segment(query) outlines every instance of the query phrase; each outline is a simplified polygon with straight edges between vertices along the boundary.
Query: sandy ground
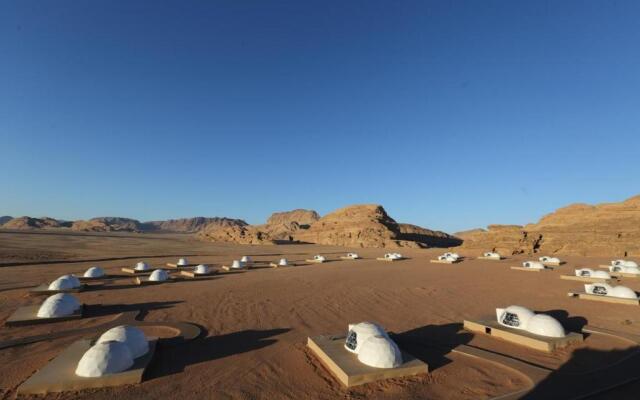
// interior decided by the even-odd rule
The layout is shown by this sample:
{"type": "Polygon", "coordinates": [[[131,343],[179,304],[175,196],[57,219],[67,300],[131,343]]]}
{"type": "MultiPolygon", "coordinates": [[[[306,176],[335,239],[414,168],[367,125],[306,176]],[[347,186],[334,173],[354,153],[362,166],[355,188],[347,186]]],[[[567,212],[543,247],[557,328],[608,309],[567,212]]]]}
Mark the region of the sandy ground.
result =
{"type": "MultiPolygon", "coordinates": [[[[517,390],[525,385],[519,376],[483,361],[449,352],[458,344],[470,344],[517,357],[532,363],[577,373],[615,361],[629,344],[590,335],[583,344],[550,355],[488,338],[461,331],[460,321],[494,315],[494,308],[517,304],[554,315],[568,328],[579,329],[585,324],[639,334],[640,312],[631,306],[568,299],[566,292],[581,289],[581,282],[559,280],[559,274],[572,274],[575,267],[593,267],[609,259],[568,257],[568,263],[552,272],[536,273],[509,270],[510,265],[519,265],[525,256],[501,262],[470,260],[454,265],[432,264],[428,261],[443,251],[439,249],[401,251],[411,259],[395,263],[375,261],[385,250],[374,249],[352,249],[311,245],[249,246],[200,242],[187,235],[0,233],[0,321],[4,321],[18,306],[40,303],[44,298],[27,296],[27,287],[49,281],[65,273],[81,273],[91,265],[99,265],[113,273],[142,259],[158,267],[187,255],[190,262],[207,263],[215,267],[244,255],[253,255],[254,259],[274,261],[283,256],[298,262],[318,253],[334,259],[348,251],[355,250],[366,259],[278,269],[265,268],[218,276],[214,279],[173,283],[150,287],[134,287],[129,279],[118,280],[101,290],[79,293],[78,298],[85,304],[113,305],[110,310],[142,309],[146,321],[189,321],[203,326],[206,336],[181,346],[160,348],[141,385],[52,395],[46,398],[67,399],[193,398],[208,399],[413,399],[468,399],[487,398],[517,390]],[[342,388],[304,346],[308,335],[346,333],[347,323],[373,319],[397,334],[400,345],[431,365],[431,374],[370,384],[350,389],[342,388]],[[588,357],[573,358],[574,353],[589,347],[588,357]]],[[[17,387],[78,336],[0,350],[0,398],[13,398],[17,387]]],[[[30,327],[0,328],[0,340],[95,325],[114,318],[116,314],[105,313],[82,320],[30,327]]],[[[638,384],[613,391],[614,398],[632,398],[638,384]]],[[[640,292],[640,280],[626,279],[622,283],[640,292]]]]}

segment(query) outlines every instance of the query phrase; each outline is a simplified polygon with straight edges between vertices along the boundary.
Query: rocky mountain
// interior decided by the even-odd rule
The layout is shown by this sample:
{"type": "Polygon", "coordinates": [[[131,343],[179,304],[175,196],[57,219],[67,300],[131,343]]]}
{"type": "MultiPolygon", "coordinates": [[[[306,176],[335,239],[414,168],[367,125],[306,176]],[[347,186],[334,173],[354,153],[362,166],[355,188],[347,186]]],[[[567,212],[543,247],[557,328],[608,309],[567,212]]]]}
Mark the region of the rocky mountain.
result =
{"type": "Polygon", "coordinates": [[[7,222],[13,219],[13,217],[9,216],[0,216],[0,225],[2,225],[7,222]]]}
{"type": "Polygon", "coordinates": [[[253,226],[238,223],[234,225],[232,224],[224,226],[210,225],[201,230],[197,235],[200,238],[204,240],[216,242],[228,242],[242,244],[251,244],[258,245],[275,243],[267,233],[253,226]]]}
{"type": "Polygon", "coordinates": [[[63,228],[67,228],[71,226],[71,222],[57,220],[52,218],[46,217],[37,218],[25,216],[21,217],[14,218],[4,223],[2,226],[3,229],[46,229],[63,228]]]}
{"type": "Polygon", "coordinates": [[[302,229],[308,229],[312,223],[320,219],[320,217],[316,211],[300,209],[290,211],[273,213],[264,225],[255,226],[256,228],[265,232],[274,240],[278,240],[293,241],[296,233],[297,232],[302,229]]]}
{"type": "Polygon", "coordinates": [[[221,217],[196,217],[192,218],[187,218],[145,222],[143,225],[144,231],[175,232],[179,232],[190,233],[197,232],[206,228],[213,226],[223,227],[239,225],[248,225],[245,221],[237,219],[233,219],[221,217]]]}
{"type": "Polygon", "coordinates": [[[354,205],[337,210],[312,223],[308,229],[296,231],[294,238],[300,241],[321,244],[354,247],[396,248],[405,247],[429,247],[429,241],[433,244],[437,242],[457,243],[454,238],[441,232],[436,232],[409,224],[399,224],[387,214],[383,207],[379,205],[354,205]]]}
{"type": "Polygon", "coordinates": [[[506,254],[531,254],[536,253],[553,254],[627,257],[640,256],[640,196],[636,196],[619,203],[606,203],[597,205],[575,204],[560,209],[541,218],[539,222],[525,226],[509,225],[490,225],[488,231],[471,234],[464,239],[463,248],[485,251],[495,249],[506,254]]]}
{"type": "Polygon", "coordinates": [[[481,228],[475,228],[477,229],[472,229],[453,233],[454,236],[463,240],[467,237],[471,235],[479,233],[485,232],[488,230],[481,228]]]}
{"type": "Polygon", "coordinates": [[[301,226],[309,226],[314,222],[320,219],[319,215],[315,210],[298,209],[289,211],[281,212],[274,212],[268,219],[266,224],[269,225],[288,224],[292,222],[296,222],[301,226]]]}
{"type": "Polygon", "coordinates": [[[463,241],[456,236],[440,231],[435,231],[411,224],[403,223],[398,224],[400,233],[399,233],[398,237],[403,240],[417,242],[425,244],[429,247],[451,247],[460,245],[463,241]]]}
{"type": "Polygon", "coordinates": [[[143,225],[138,220],[119,217],[99,217],[88,220],[80,220],[74,221],[71,227],[72,230],[81,231],[104,232],[122,231],[129,232],[140,232],[144,231],[143,225]]]}

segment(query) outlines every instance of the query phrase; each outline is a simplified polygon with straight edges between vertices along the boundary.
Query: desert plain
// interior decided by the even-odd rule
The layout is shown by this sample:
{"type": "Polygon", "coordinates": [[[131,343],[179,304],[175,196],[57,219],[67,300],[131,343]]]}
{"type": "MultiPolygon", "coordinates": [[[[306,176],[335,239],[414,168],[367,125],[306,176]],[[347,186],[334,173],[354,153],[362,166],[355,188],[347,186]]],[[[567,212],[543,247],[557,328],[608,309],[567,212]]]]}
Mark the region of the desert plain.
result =
{"type": "MultiPolygon", "coordinates": [[[[605,367],[616,364],[638,351],[626,341],[588,334],[584,342],[550,354],[462,330],[462,320],[495,316],[495,308],[516,304],[555,316],[567,330],[578,331],[586,325],[635,334],[640,333],[640,311],[631,306],[578,300],[567,296],[567,292],[579,290],[583,283],[559,279],[579,267],[593,267],[611,262],[611,257],[565,256],[566,263],[549,272],[533,273],[509,269],[532,256],[515,254],[500,262],[475,259],[479,252],[459,249],[466,261],[451,265],[430,263],[444,248],[401,248],[406,260],[391,263],[376,261],[386,249],[331,246],[313,244],[249,245],[201,241],[189,234],[164,234],[117,232],[0,231],[0,321],[5,321],[17,307],[42,302],[42,297],[28,295],[28,289],[64,274],[79,274],[95,264],[114,274],[142,259],[157,268],[184,256],[192,263],[205,263],[216,269],[245,254],[264,264],[285,257],[301,265],[287,268],[257,268],[235,273],[220,273],[202,280],[187,280],[147,287],[134,285],[132,276],[111,280],[103,287],[75,295],[87,306],[88,316],[80,320],[30,326],[0,328],[0,398],[26,397],[15,394],[18,386],[82,334],[14,346],[7,345],[9,340],[103,324],[125,311],[139,310],[144,321],[184,321],[198,324],[204,331],[199,339],[173,346],[160,346],[141,384],[44,395],[37,398],[80,399],[198,398],[203,399],[470,399],[499,397],[525,389],[526,381],[521,374],[487,361],[454,352],[459,345],[478,347],[554,370],[549,379],[521,398],[571,398],[577,391],[573,376],[600,369],[603,377],[610,373],[605,367]],[[349,323],[374,320],[395,334],[396,341],[403,349],[429,364],[430,373],[347,388],[341,386],[306,347],[307,337],[322,334],[345,334],[349,323]],[[317,254],[325,255],[331,262],[310,265],[303,261],[317,254]],[[351,262],[338,259],[348,251],[357,251],[364,259],[351,262]]],[[[632,382],[589,398],[636,398],[640,384],[632,382]]],[[[622,284],[640,292],[640,279],[622,278],[622,284]]],[[[163,337],[162,329],[149,333],[163,337]]]]}

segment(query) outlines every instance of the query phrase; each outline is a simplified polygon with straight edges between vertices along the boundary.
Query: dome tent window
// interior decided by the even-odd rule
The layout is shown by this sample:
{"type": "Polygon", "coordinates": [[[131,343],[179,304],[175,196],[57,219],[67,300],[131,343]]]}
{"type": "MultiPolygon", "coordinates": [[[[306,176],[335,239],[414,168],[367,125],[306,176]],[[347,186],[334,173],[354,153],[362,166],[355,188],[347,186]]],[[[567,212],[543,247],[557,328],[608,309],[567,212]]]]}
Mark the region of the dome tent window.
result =
{"type": "Polygon", "coordinates": [[[545,314],[536,314],[524,307],[520,306],[510,306],[505,309],[498,308],[496,311],[497,320],[501,325],[516,329],[521,329],[533,334],[549,337],[563,337],[566,335],[563,327],[557,320],[550,316],[545,314]]]}

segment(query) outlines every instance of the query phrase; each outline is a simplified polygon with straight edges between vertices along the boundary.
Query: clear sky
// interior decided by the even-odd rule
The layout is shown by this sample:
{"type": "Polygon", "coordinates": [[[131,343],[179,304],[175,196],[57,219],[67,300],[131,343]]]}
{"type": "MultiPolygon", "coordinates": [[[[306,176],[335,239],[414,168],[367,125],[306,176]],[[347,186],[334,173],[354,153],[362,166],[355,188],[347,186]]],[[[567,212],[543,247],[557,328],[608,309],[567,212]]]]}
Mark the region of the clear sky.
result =
{"type": "Polygon", "coordinates": [[[381,203],[396,220],[452,231],[498,223],[527,223],[556,208],[574,202],[618,201],[640,192],[640,1],[352,1],[69,1],[20,1],[0,2],[0,215],[25,215],[75,219],[99,216],[125,216],[144,220],[196,216],[229,216],[260,224],[274,211],[309,207],[322,213],[353,203],[381,203]]]}

